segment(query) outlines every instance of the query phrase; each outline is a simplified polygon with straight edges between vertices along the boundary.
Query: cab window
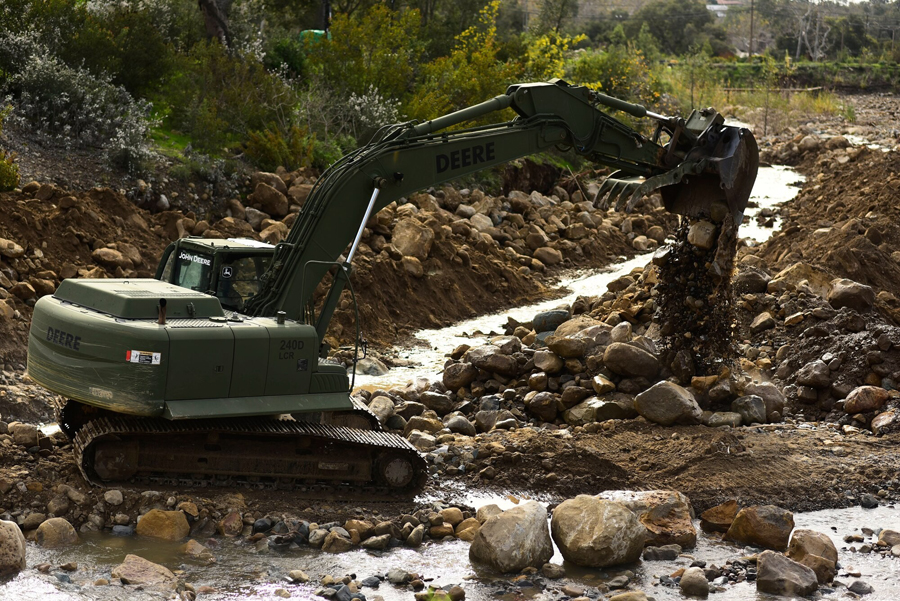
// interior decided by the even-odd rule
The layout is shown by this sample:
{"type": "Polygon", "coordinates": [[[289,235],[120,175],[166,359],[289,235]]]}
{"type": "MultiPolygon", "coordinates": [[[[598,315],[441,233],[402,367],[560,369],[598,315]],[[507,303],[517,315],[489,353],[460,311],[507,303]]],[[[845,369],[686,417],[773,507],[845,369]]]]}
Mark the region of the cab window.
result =
{"type": "Polygon", "coordinates": [[[182,249],[178,251],[175,266],[176,271],[174,282],[176,285],[196,291],[205,292],[209,289],[212,266],[212,258],[204,254],[182,249]]]}
{"type": "Polygon", "coordinates": [[[216,295],[220,300],[223,307],[234,310],[242,310],[245,302],[259,291],[260,285],[260,277],[266,270],[271,258],[267,256],[242,256],[226,255],[221,262],[216,295]]]}

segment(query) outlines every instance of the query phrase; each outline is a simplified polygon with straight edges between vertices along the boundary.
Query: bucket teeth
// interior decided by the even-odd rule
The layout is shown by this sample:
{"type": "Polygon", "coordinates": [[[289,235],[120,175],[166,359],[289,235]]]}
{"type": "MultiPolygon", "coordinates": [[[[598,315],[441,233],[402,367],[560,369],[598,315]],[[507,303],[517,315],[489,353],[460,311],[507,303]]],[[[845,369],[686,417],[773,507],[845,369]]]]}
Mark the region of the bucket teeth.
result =
{"type": "Polygon", "coordinates": [[[613,203],[616,211],[620,211],[624,209],[630,211],[633,206],[635,201],[629,198],[640,188],[643,178],[626,176],[622,177],[617,177],[615,172],[602,183],[596,198],[596,201],[600,209],[606,210],[613,203]]]}

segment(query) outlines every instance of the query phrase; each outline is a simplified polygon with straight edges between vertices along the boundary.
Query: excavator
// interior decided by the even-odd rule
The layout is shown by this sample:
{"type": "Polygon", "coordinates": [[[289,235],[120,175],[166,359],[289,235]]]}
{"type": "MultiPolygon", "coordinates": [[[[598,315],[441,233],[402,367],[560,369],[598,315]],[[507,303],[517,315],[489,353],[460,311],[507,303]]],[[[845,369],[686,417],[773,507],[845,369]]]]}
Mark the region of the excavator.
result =
{"type": "Polygon", "coordinates": [[[284,241],[274,247],[250,240],[180,239],[166,249],[154,279],[67,279],[35,305],[29,338],[27,369],[31,379],[63,398],[56,412],[61,430],[72,439],[77,463],[86,480],[101,486],[133,483],[184,486],[245,486],[289,489],[314,496],[384,498],[415,495],[428,480],[425,460],[403,436],[385,431],[362,402],[351,396],[353,386],[346,369],[323,359],[323,339],[341,294],[351,284],[351,265],[370,217],[390,203],[431,186],[553,147],[568,150],[616,170],[604,183],[597,201],[630,211],[645,194],[660,189],[666,209],[689,218],[742,219],[758,168],[758,147],[749,130],[726,125],[715,109],[695,110],[687,119],[663,116],[584,87],[556,81],[511,85],[505,94],[432,120],[387,125],[368,143],[337,161],[320,176],[284,241]],[[653,135],[644,136],[600,109],[600,105],[656,122],[653,135]],[[459,125],[509,108],[517,115],[507,122],[464,128],[459,125]]]}

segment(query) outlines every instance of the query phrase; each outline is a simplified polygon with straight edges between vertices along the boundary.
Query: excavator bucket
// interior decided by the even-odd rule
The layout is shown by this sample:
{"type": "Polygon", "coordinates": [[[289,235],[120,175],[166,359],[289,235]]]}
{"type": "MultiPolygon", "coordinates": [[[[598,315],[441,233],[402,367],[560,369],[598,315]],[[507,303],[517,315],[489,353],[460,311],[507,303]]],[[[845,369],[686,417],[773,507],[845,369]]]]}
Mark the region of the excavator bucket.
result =
{"type": "Polygon", "coordinates": [[[757,144],[750,130],[732,126],[718,126],[705,132],[676,167],[647,179],[615,172],[604,181],[597,196],[601,208],[606,208],[614,202],[616,210],[631,211],[640,198],[660,188],[665,208],[670,212],[692,218],[708,217],[720,222],[729,213],[736,225],[740,225],[757,175],[759,161],[757,144]]]}

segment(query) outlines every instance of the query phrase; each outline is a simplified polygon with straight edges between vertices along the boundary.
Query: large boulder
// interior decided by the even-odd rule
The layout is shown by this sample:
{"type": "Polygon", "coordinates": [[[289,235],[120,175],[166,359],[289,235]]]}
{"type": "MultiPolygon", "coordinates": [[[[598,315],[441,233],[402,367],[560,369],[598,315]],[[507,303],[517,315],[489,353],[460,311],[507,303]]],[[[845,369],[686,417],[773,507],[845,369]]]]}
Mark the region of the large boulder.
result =
{"type": "Polygon", "coordinates": [[[702,411],[691,393],[686,389],[672,382],[664,381],[656,384],[647,390],[637,395],[634,401],[635,408],[639,414],[649,421],[665,426],[676,424],[694,424],[699,423],[702,416],[702,411]]]}
{"type": "Polygon", "coordinates": [[[163,566],[149,561],[137,555],[128,554],[121,564],[112,570],[112,577],[121,579],[124,584],[137,585],[156,590],[174,591],[177,584],[177,579],[171,571],[163,566]]]}
{"type": "Polygon", "coordinates": [[[398,222],[393,231],[391,242],[396,249],[405,256],[411,256],[423,261],[427,259],[435,239],[434,231],[413,218],[407,218],[398,222]]]}
{"type": "Polygon", "coordinates": [[[849,414],[853,414],[879,410],[883,407],[885,403],[890,397],[889,392],[883,388],[876,386],[862,386],[852,390],[847,396],[844,402],[844,411],[849,414]]]}
{"type": "Polygon", "coordinates": [[[684,571],[679,584],[682,594],[687,597],[707,598],[709,594],[709,585],[703,569],[699,567],[690,567],[684,571]]]}
{"type": "Polygon", "coordinates": [[[767,422],[778,422],[783,415],[786,398],[779,388],[773,384],[765,382],[763,383],[754,383],[747,386],[744,391],[748,395],[756,395],[763,399],[766,406],[766,418],[767,422]]]}
{"type": "Polygon", "coordinates": [[[692,548],[696,545],[697,533],[693,524],[694,510],[688,497],[678,491],[664,490],[654,491],[606,491],[599,494],[599,498],[621,503],[638,516],[639,521],[647,528],[647,545],[658,546],[676,544],[684,548],[692,548]]]}
{"type": "Polygon", "coordinates": [[[66,519],[59,517],[55,517],[45,521],[36,529],[35,539],[38,544],[47,548],[57,548],[78,543],[79,538],[77,533],[72,525],[66,519]]]}
{"type": "Polygon", "coordinates": [[[525,405],[528,412],[545,422],[553,422],[557,414],[557,402],[558,396],[549,392],[538,392],[526,400],[525,405]]]}
{"type": "Polygon", "coordinates": [[[570,316],[569,310],[555,309],[536,314],[532,320],[532,324],[535,332],[539,333],[548,331],[553,332],[561,325],[569,320],[570,316]]]}
{"type": "Polygon", "coordinates": [[[537,350],[534,354],[533,359],[535,367],[540,370],[548,374],[556,374],[562,371],[565,364],[564,360],[551,350],[537,350]]]}
{"type": "Polygon", "coordinates": [[[757,591],[787,597],[805,597],[813,594],[818,588],[818,581],[815,573],[812,569],[789,558],[779,553],[768,550],[760,554],[757,560],[757,591]]]}
{"type": "Polygon", "coordinates": [[[861,312],[870,310],[874,304],[875,300],[875,291],[869,286],[847,279],[839,278],[832,281],[830,289],[827,296],[827,300],[833,308],[838,309],[845,307],[861,312]]]}
{"type": "Polygon", "coordinates": [[[808,567],[814,571],[820,584],[825,584],[833,580],[837,569],[838,554],[835,546],[829,535],[810,530],[798,529],[793,532],[786,555],[791,559],[808,567]]]}
{"type": "Polygon", "coordinates": [[[518,363],[514,357],[503,354],[502,350],[494,345],[489,344],[468,350],[465,358],[477,368],[490,372],[496,373],[508,377],[515,377],[518,373],[518,363]]]}
{"type": "Polygon", "coordinates": [[[482,525],[475,536],[469,551],[470,560],[484,563],[501,572],[519,572],[528,566],[539,568],[553,556],[553,548],[547,524],[547,511],[542,505],[534,501],[530,501],[522,505],[488,518],[482,525]]]}
{"type": "Polygon", "coordinates": [[[23,533],[17,524],[11,521],[0,520],[0,576],[6,576],[15,574],[26,568],[26,542],[23,533]]]}
{"type": "Polygon", "coordinates": [[[635,514],[622,504],[586,495],[580,495],[575,498],[566,500],[555,508],[551,521],[551,534],[565,560],[581,566],[592,567],[603,567],[631,563],[639,559],[645,542],[646,530],[635,514]]]}
{"type": "Polygon", "coordinates": [[[469,363],[456,363],[446,367],[442,375],[442,381],[445,387],[450,390],[456,391],[471,384],[478,377],[478,371],[476,367],[469,363]]]}
{"type": "Polygon", "coordinates": [[[701,529],[707,532],[727,532],[734,520],[740,508],[736,500],[731,500],[706,510],[700,516],[700,521],[701,529]]]}
{"type": "Polygon", "coordinates": [[[178,541],[187,537],[190,532],[190,527],[183,512],[179,511],[164,511],[157,509],[152,509],[141,517],[136,528],[136,534],[149,537],[172,541],[178,541]]]}
{"type": "Polygon", "coordinates": [[[603,361],[607,368],[617,374],[627,377],[644,377],[650,379],[656,378],[660,368],[658,360],[651,354],[643,349],[628,343],[617,342],[609,345],[604,352],[603,361]]]}
{"type": "Polygon", "coordinates": [[[251,176],[251,186],[255,188],[260,183],[264,183],[274,188],[284,195],[288,192],[287,187],[283,179],[278,174],[269,172],[264,172],[260,171],[255,173],[251,176]]]}
{"type": "Polygon", "coordinates": [[[249,195],[247,199],[249,204],[254,205],[259,205],[260,210],[273,217],[280,218],[286,216],[289,210],[289,201],[285,195],[270,185],[263,182],[261,182],[256,185],[253,193],[249,195]]]}
{"type": "Polygon", "coordinates": [[[732,411],[740,415],[744,424],[749,425],[756,423],[763,424],[767,422],[767,413],[765,401],[761,397],[754,395],[747,395],[736,399],[732,403],[732,411]]]}
{"type": "Polygon", "coordinates": [[[745,507],[739,511],[725,535],[725,539],[779,551],[783,551],[787,548],[791,532],[794,528],[793,513],[773,505],[745,507]]]}

